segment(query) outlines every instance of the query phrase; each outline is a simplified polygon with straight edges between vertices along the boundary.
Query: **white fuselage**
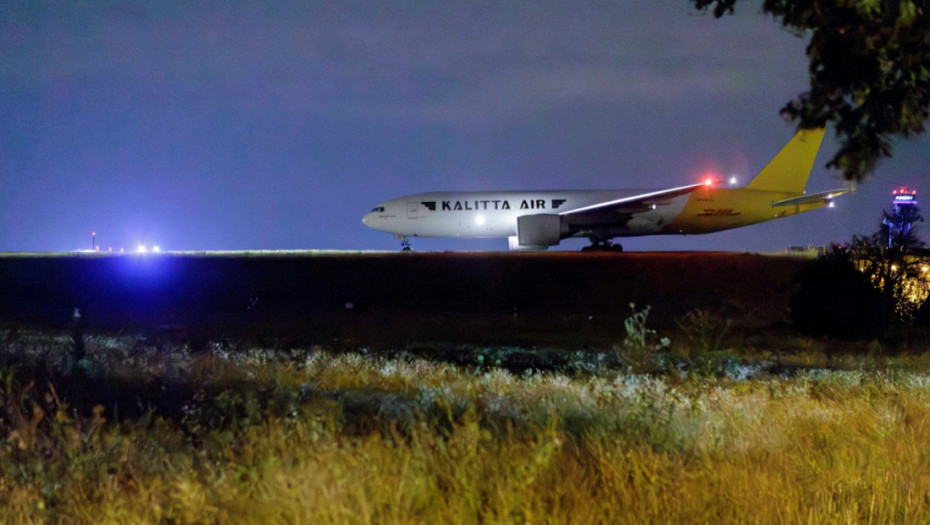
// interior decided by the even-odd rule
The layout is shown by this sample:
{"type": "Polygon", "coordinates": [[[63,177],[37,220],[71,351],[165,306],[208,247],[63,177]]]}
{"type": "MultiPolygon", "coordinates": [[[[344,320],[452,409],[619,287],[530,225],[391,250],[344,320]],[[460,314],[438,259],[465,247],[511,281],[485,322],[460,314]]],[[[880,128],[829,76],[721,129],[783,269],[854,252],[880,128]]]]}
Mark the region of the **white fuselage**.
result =
{"type": "MultiPolygon", "coordinates": [[[[399,237],[511,237],[517,234],[517,218],[524,215],[541,214],[558,214],[596,204],[642,194],[644,190],[565,190],[559,191],[450,192],[425,193],[405,196],[382,203],[363,217],[363,223],[372,228],[391,233],[399,237]]],[[[662,206],[636,213],[616,235],[631,236],[662,233],[663,225],[670,223],[681,212],[689,197],[684,195],[670,200],[662,206]]]]}

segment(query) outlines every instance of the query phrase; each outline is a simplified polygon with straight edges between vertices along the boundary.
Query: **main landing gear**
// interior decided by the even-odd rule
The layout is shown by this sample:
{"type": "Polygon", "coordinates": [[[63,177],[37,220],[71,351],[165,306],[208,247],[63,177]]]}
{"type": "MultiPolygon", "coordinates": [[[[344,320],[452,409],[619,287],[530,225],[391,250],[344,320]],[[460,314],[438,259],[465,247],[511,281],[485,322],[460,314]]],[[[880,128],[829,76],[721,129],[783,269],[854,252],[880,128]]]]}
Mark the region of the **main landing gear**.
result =
{"type": "Polygon", "coordinates": [[[599,241],[592,239],[592,244],[581,249],[582,252],[622,252],[623,248],[621,244],[614,244],[607,240],[599,241]]]}

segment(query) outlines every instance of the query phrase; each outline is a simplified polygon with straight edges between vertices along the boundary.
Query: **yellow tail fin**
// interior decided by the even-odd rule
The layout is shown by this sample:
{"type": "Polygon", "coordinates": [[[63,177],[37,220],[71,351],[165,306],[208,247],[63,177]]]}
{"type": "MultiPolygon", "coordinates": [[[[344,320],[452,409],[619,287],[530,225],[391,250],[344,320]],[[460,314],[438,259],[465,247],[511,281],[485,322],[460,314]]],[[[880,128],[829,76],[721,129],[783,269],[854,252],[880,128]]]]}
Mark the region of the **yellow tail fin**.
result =
{"type": "Polygon", "coordinates": [[[817,128],[808,130],[801,130],[795,136],[758,174],[745,188],[749,189],[790,192],[799,194],[803,192],[825,133],[825,128],[817,128]]]}

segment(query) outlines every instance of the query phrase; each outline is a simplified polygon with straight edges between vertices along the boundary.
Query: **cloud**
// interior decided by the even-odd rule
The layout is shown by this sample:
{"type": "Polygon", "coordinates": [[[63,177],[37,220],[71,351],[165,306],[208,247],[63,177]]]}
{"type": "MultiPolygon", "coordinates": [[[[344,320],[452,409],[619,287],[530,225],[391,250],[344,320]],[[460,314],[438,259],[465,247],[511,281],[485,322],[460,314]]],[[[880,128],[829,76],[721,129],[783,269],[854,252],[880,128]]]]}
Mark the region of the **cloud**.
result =
{"type": "MultiPolygon", "coordinates": [[[[380,119],[422,119],[427,123],[474,124],[486,118],[530,116],[541,109],[581,100],[624,105],[682,100],[703,92],[728,97],[750,92],[772,79],[764,72],[774,50],[748,45],[758,31],[775,31],[774,24],[755,13],[721,20],[689,15],[687,4],[649,9],[635,4],[549,2],[526,3],[350,2],[276,2],[272,9],[260,3],[222,4],[181,4],[137,3],[121,8],[105,4],[97,10],[65,5],[57,13],[31,11],[4,13],[5,87],[44,92],[69,104],[82,103],[93,89],[116,94],[112,102],[127,107],[146,101],[170,108],[197,105],[223,110],[322,113],[348,113],[380,119]]],[[[788,97],[804,86],[789,88],[788,97]]]]}

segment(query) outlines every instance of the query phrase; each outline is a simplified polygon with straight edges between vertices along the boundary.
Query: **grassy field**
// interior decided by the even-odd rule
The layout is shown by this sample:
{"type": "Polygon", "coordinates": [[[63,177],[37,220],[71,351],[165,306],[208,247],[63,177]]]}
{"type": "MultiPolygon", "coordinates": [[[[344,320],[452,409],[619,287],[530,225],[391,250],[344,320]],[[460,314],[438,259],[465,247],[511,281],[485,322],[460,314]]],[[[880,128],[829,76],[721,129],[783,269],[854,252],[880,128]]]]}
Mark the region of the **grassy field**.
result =
{"type": "Polygon", "coordinates": [[[480,358],[473,348],[464,359],[426,360],[406,351],[374,355],[365,351],[335,352],[322,348],[234,348],[220,341],[193,355],[186,346],[159,349],[139,337],[87,336],[87,359],[73,364],[67,357],[72,344],[68,337],[21,331],[0,332],[0,521],[7,523],[652,523],[924,523],[930,520],[930,358],[926,353],[893,358],[816,356],[816,342],[797,339],[795,346],[808,352],[778,359],[798,366],[758,366],[771,357],[758,353],[730,364],[748,374],[710,367],[636,375],[610,354],[578,352],[542,373],[531,361],[505,371],[480,358]]]}

